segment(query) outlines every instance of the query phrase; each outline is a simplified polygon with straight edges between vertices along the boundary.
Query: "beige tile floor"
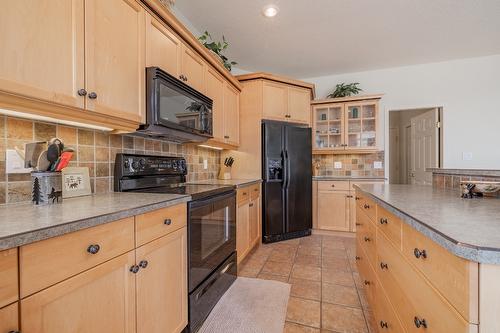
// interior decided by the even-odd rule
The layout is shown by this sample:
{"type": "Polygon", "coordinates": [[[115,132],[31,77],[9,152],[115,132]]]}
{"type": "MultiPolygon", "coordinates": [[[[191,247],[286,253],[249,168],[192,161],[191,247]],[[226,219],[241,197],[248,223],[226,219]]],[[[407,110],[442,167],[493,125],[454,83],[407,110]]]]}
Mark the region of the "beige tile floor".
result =
{"type": "Polygon", "coordinates": [[[308,237],[270,244],[264,244],[253,250],[240,266],[239,271],[240,276],[277,280],[291,284],[291,293],[288,305],[285,328],[283,333],[372,333],[376,332],[372,313],[367,304],[365,295],[355,263],[355,238],[348,237],[313,235],[308,237]]]}

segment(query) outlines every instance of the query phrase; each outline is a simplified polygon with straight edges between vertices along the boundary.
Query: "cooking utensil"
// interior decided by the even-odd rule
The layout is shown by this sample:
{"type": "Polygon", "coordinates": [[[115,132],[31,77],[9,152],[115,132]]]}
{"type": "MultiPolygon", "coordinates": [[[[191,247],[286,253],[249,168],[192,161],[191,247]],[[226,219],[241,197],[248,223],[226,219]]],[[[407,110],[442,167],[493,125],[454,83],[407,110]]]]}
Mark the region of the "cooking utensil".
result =
{"type": "Polygon", "coordinates": [[[57,164],[56,163],[55,171],[60,171],[63,169],[68,166],[70,161],[73,156],[73,152],[67,151],[66,151],[62,153],[57,164]]]}
{"type": "Polygon", "coordinates": [[[42,172],[47,171],[50,167],[51,163],[47,158],[47,150],[44,150],[39,156],[37,161],[36,168],[38,171],[42,172]]]}
{"type": "Polygon", "coordinates": [[[60,139],[56,138],[51,138],[53,139],[49,140],[47,154],[47,158],[51,164],[50,169],[51,171],[55,171],[56,164],[64,148],[64,144],[63,143],[60,139]]]}

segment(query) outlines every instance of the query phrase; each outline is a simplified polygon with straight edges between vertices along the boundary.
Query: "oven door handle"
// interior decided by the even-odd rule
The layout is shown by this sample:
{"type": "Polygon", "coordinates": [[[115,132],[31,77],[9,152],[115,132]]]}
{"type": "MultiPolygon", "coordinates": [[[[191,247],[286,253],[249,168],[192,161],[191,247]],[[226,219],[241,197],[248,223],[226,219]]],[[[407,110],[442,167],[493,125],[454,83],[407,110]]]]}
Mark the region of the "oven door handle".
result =
{"type": "Polygon", "coordinates": [[[192,208],[196,208],[204,206],[208,204],[210,204],[217,201],[221,201],[226,199],[230,199],[230,198],[235,196],[236,195],[236,191],[234,189],[230,192],[228,192],[224,194],[215,195],[205,199],[192,201],[189,203],[189,207],[192,208]]]}
{"type": "Polygon", "coordinates": [[[213,278],[201,291],[196,294],[196,298],[197,300],[201,298],[213,285],[217,280],[231,268],[234,264],[234,262],[230,262],[221,270],[219,271],[217,275],[213,277],[213,278]]]}

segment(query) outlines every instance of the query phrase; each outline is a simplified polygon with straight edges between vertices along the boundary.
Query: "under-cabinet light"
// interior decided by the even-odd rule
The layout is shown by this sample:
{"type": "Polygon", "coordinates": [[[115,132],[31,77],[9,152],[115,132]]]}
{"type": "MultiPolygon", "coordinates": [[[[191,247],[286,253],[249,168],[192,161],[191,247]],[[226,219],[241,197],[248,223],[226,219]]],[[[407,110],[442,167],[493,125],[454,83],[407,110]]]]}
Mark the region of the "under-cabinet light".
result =
{"type": "Polygon", "coordinates": [[[198,145],[198,147],[206,148],[215,150],[219,150],[222,151],[223,149],[223,148],[211,146],[209,145],[205,145],[201,144],[203,145],[198,145]]]}

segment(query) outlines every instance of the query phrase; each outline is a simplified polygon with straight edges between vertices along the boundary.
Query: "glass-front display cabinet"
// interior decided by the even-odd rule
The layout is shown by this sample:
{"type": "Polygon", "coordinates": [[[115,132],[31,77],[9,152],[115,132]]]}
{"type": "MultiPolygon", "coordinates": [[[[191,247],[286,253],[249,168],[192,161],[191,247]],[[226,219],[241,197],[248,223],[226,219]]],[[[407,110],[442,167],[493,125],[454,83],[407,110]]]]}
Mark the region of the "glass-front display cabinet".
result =
{"type": "Polygon", "coordinates": [[[317,101],[313,102],[313,152],[321,153],[349,151],[358,152],[369,152],[377,150],[377,142],[378,108],[379,98],[375,99],[349,101],[343,97],[342,102],[337,102],[336,99],[317,101]]]}

